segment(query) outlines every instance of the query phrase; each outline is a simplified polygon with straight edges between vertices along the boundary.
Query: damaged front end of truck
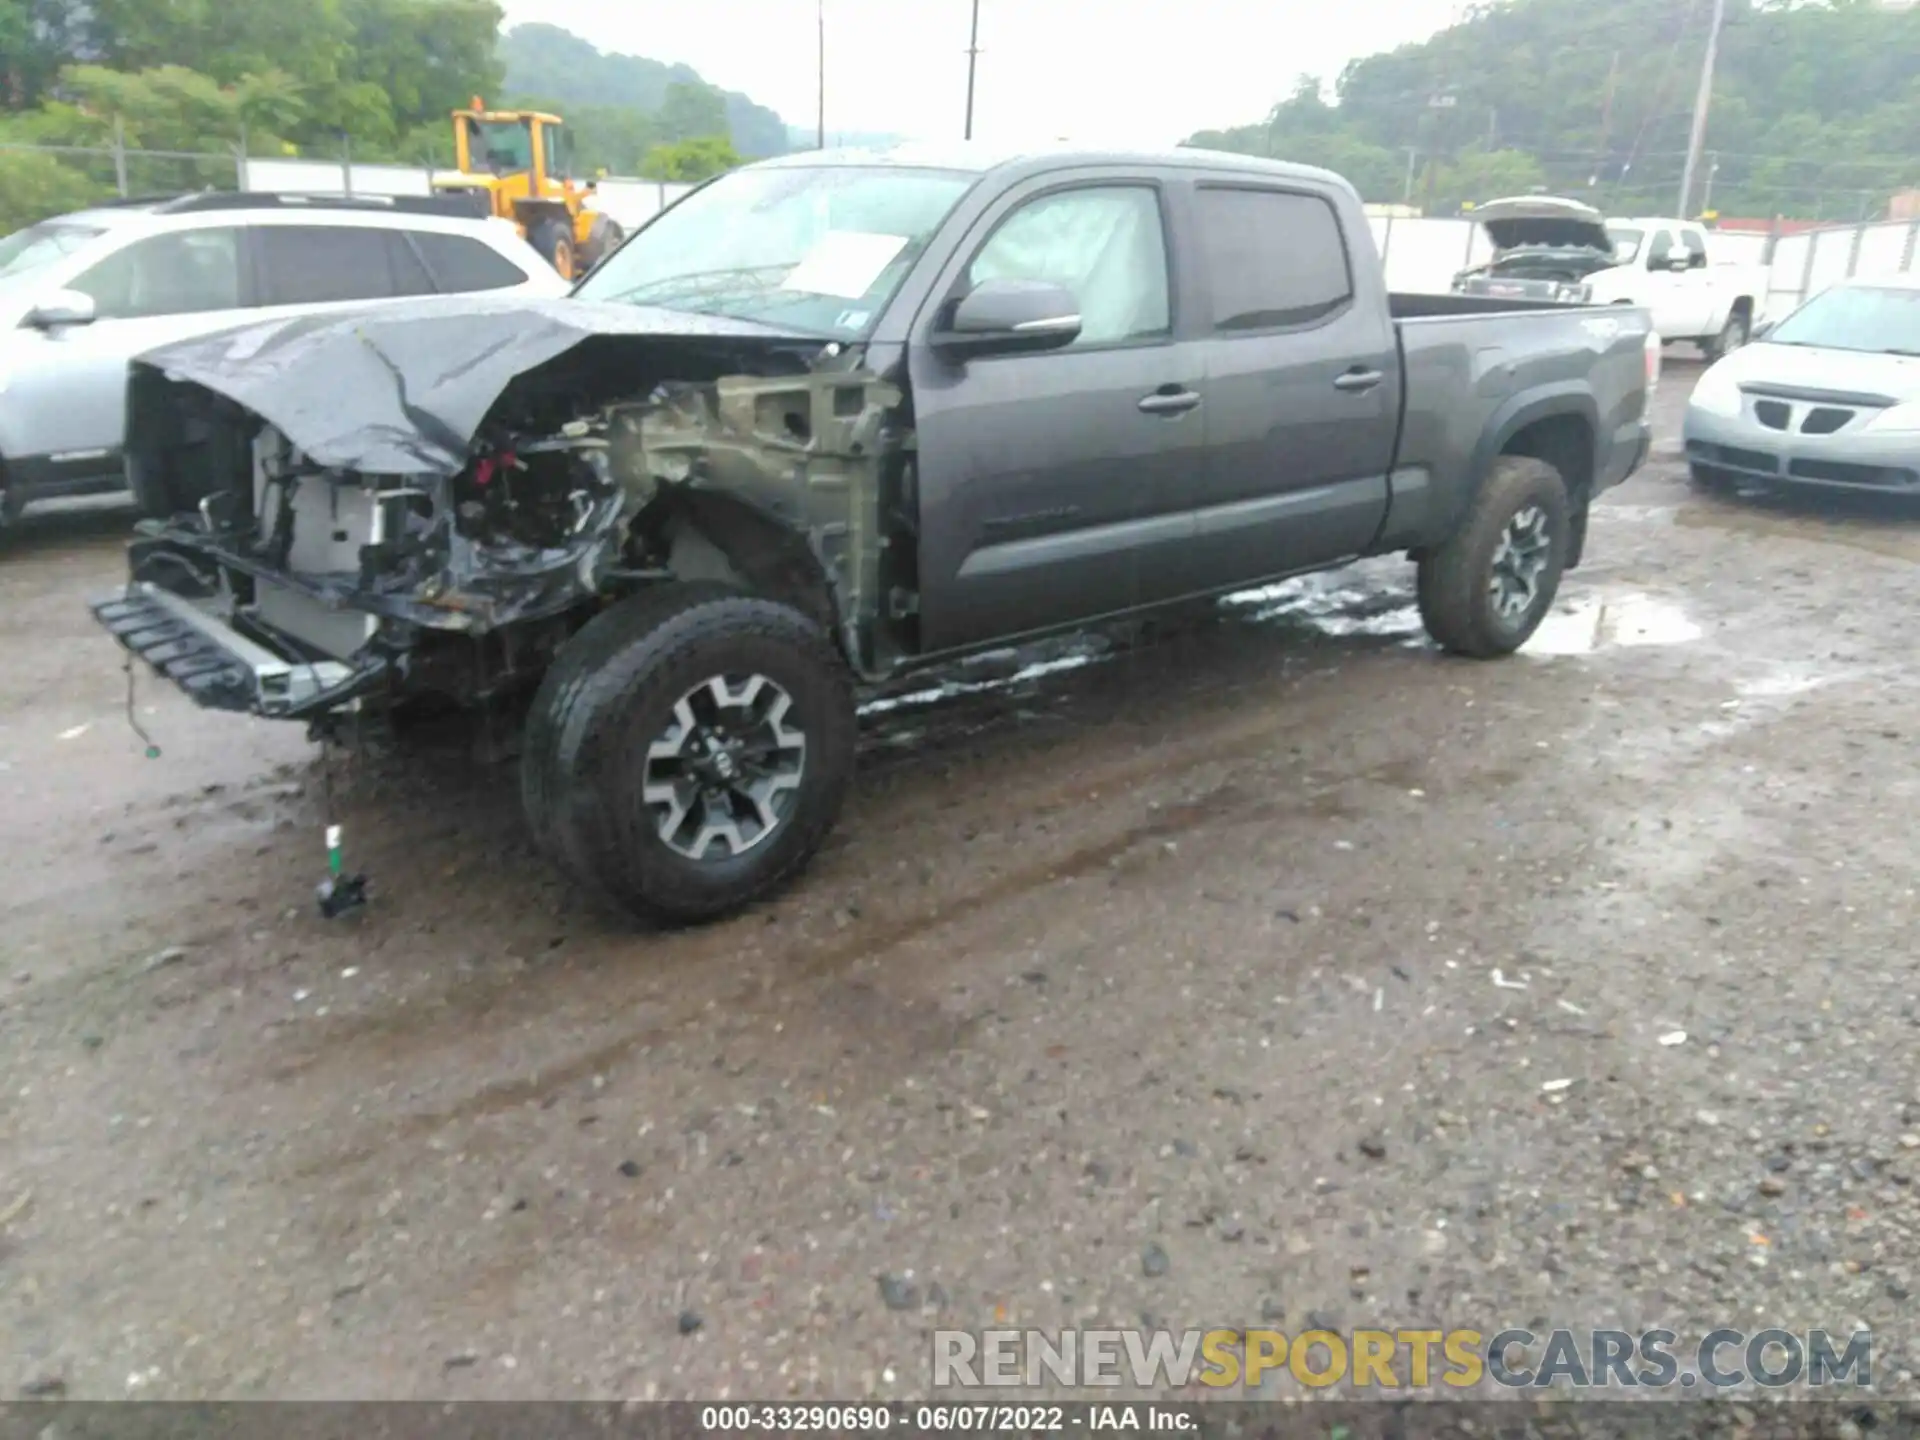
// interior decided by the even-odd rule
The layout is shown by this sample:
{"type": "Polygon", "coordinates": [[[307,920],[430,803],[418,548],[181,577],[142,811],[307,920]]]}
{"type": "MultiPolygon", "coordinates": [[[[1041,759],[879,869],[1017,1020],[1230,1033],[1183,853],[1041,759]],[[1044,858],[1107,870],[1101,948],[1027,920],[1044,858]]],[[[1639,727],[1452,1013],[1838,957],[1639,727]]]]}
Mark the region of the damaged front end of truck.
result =
{"type": "Polygon", "coordinates": [[[885,618],[913,586],[884,530],[911,482],[912,432],[901,389],[867,368],[862,348],[715,317],[573,302],[444,305],[271,323],[165,349],[134,364],[129,391],[128,469],[143,519],[125,589],[95,601],[95,616],[127,648],[207,707],[313,722],[324,733],[342,713],[390,713],[419,699],[481,706],[529,690],[560,645],[605,605],[638,588],[674,579],[722,579],[788,600],[832,635],[857,673],[883,673],[896,647],[885,618]]]}

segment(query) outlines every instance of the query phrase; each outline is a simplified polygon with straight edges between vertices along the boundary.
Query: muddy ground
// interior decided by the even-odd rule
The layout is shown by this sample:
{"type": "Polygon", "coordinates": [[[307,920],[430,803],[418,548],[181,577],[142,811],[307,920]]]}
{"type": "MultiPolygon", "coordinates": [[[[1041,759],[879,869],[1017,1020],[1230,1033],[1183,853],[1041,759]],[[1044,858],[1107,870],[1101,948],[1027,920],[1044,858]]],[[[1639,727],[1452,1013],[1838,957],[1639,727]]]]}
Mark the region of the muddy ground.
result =
{"type": "Polygon", "coordinates": [[[332,781],[352,864],[371,874],[376,901],[357,921],[320,920],[322,773],[298,730],[197,712],[142,673],[135,710],[164,753],[148,760],[127,728],[121,658],[81,605],[120,576],[123,514],[42,517],[0,562],[0,925],[0,1383],[83,1396],[894,1396],[924,1393],[935,1325],[1623,1326],[1874,1329],[1877,1380],[1902,1384],[1920,1256],[1920,997],[1914,938],[1920,519],[1899,512],[1695,497],[1670,454],[1691,367],[1671,365],[1661,394],[1665,454],[1595,511],[1588,561],[1530,652],[1496,665],[1446,660],[1419,637],[1404,564],[1377,563],[1228,604],[1216,618],[1080,650],[973,669],[956,692],[870,715],[862,780],[834,841],[792,893],[739,920],[690,934],[637,934],[588,909],[527,851],[511,771],[339,763],[332,781]]]}

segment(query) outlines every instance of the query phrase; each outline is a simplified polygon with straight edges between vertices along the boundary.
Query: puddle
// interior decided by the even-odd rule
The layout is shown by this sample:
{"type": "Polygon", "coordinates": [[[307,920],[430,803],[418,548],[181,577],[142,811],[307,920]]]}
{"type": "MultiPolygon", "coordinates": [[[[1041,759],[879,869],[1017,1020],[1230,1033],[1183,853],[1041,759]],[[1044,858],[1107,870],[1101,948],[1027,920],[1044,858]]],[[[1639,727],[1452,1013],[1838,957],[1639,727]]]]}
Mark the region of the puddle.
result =
{"type": "Polygon", "coordinates": [[[863,718],[947,702],[960,697],[1008,691],[1052,675],[1068,672],[1110,658],[1110,651],[1094,639],[1076,643],[1063,653],[1019,663],[1017,651],[996,651],[975,658],[957,675],[906,693],[875,698],[860,705],[857,713],[863,718]],[[1018,666],[1009,673],[988,674],[980,678],[968,678],[967,672],[1005,670],[1010,660],[1018,666]]]}
{"type": "Polygon", "coordinates": [[[1585,597],[1556,604],[1521,652],[1546,657],[1590,654],[1602,649],[1681,644],[1700,639],[1704,632],[1678,605],[1643,594],[1631,593],[1622,595],[1585,597]]]}
{"type": "Polygon", "coordinates": [[[1236,620],[1251,623],[1294,622],[1326,636],[1340,638],[1359,636],[1402,638],[1422,644],[1423,628],[1411,593],[1402,586],[1357,587],[1350,572],[1340,572],[1340,584],[1330,584],[1326,576],[1310,575],[1227,596],[1218,603],[1223,613],[1236,620]]]}

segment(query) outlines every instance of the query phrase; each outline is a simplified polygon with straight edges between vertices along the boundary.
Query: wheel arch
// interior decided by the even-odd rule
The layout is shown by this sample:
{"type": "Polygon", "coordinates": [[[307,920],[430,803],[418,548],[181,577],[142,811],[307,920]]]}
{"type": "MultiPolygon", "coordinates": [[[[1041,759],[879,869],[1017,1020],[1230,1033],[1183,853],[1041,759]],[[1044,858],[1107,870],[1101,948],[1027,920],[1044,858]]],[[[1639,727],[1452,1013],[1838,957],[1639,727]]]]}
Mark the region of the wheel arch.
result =
{"type": "Polygon", "coordinates": [[[737,494],[689,489],[670,492],[646,511],[639,520],[678,581],[717,580],[749,594],[788,605],[816,624],[830,637],[843,658],[858,667],[849,639],[847,619],[833,576],[803,534],[786,521],[737,494]]]}

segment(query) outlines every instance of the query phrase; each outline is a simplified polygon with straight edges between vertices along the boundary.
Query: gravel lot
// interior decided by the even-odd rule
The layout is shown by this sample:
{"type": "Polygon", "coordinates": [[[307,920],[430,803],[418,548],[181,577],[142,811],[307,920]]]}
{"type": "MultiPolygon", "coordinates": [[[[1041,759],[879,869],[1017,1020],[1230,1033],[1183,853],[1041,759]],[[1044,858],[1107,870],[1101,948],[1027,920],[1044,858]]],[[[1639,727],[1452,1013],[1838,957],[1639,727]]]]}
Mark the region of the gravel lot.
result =
{"type": "Polygon", "coordinates": [[[43,517],[1,557],[0,870],[0,1385],[91,1397],[913,1396],[924,1392],[935,1325],[1623,1326],[1874,1329],[1876,1379],[1903,1387],[1920,1265],[1920,998],[1914,930],[1920,524],[1910,512],[1696,498],[1670,454],[1692,367],[1672,363],[1661,393],[1666,455],[1606,499],[1558,614],[1527,654],[1488,666],[1444,659],[1418,636],[1406,565],[1380,562],[1224,606],[1221,616],[1051,654],[1052,671],[994,684],[1026,663],[975,666],[950,695],[872,714],[862,779],[833,845],[786,898],[699,933],[633,934],[585,908],[526,849],[512,775],[456,762],[334,762],[334,802],[376,902],[356,920],[319,920],[324,776],[299,730],[197,712],[142,673],[135,706],[165,754],[148,761],[125,724],[126,678],[81,602],[120,577],[123,513],[43,517]]]}

